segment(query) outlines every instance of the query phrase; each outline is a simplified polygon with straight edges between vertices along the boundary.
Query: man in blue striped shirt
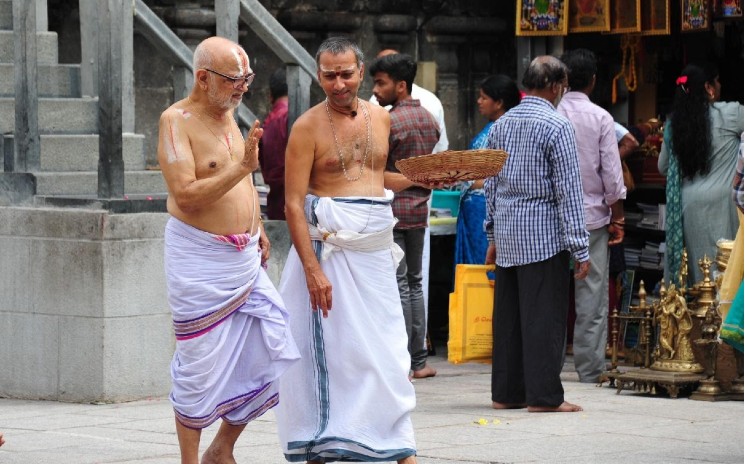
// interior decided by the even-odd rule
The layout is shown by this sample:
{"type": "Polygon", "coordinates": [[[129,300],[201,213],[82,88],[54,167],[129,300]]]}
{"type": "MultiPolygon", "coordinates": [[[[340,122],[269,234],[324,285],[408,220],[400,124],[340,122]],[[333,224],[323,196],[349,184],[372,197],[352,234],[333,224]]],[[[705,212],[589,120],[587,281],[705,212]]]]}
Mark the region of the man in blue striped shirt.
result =
{"type": "Polygon", "coordinates": [[[580,412],[582,407],[564,401],[564,393],[560,378],[569,298],[570,256],[574,259],[575,278],[583,280],[589,269],[588,234],[584,223],[583,196],[574,131],[570,122],[555,110],[567,88],[567,67],[554,57],[540,56],[532,61],[523,78],[526,97],[497,121],[489,134],[488,147],[505,150],[509,156],[502,171],[485,182],[487,212],[485,226],[489,243],[486,264],[496,263],[496,272],[493,328],[492,406],[496,409],[527,407],[529,412],[580,412]]]}

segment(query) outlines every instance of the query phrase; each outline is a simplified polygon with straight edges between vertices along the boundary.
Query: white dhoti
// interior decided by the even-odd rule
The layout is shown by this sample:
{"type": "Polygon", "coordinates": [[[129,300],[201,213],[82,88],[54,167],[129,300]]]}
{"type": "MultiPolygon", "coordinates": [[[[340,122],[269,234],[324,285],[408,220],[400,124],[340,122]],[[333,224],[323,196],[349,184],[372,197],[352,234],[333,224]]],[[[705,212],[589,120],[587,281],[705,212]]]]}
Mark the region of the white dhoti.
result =
{"type": "Polygon", "coordinates": [[[395,222],[390,206],[392,195],[382,198],[335,198],[307,196],[305,209],[311,235],[323,271],[332,285],[332,307],[327,318],[312,310],[303,267],[294,247],[290,251],[282,276],[279,290],[291,315],[291,327],[303,360],[290,367],[280,380],[281,403],[276,410],[280,441],[287,460],[297,462],[309,460],[330,461],[394,461],[415,454],[415,441],[410,415],[415,406],[415,391],[408,377],[410,360],[407,348],[408,342],[395,273],[402,251],[393,243],[392,229],[395,222]]]}
{"type": "Polygon", "coordinates": [[[176,337],[176,350],[171,364],[172,388],[170,398],[179,422],[188,428],[202,429],[220,418],[233,425],[246,424],[277,404],[279,391],[275,380],[300,356],[289,329],[288,316],[281,299],[262,267],[258,241],[259,235],[218,236],[196,229],[172,217],[167,224],[165,234],[165,266],[168,288],[168,295],[176,337]]]}

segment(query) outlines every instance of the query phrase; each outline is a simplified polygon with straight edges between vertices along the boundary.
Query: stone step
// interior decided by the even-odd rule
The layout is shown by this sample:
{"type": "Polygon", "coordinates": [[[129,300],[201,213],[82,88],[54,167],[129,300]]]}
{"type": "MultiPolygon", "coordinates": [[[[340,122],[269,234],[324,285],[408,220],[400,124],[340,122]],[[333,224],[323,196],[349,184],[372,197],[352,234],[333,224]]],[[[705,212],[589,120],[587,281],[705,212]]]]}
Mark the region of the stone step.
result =
{"type": "MultiPolygon", "coordinates": [[[[81,96],[80,71],[80,65],[72,64],[52,64],[54,65],[43,64],[38,67],[38,91],[39,97],[49,97],[76,98],[81,96]]],[[[15,77],[13,64],[7,63],[0,63],[0,97],[13,97],[15,94],[15,77]]]]}
{"type": "MultiPolygon", "coordinates": [[[[54,32],[37,32],[37,63],[50,64],[58,64],[58,51],[57,34],[54,32]]],[[[14,44],[13,29],[9,30],[0,30],[0,63],[14,63],[14,44]]]]}
{"type": "MultiPolygon", "coordinates": [[[[45,172],[63,172],[94,171],[98,170],[99,136],[96,134],[72,135],[64,134],[62,135],[41,135],[40,142],[41,153],[40,158],[41,170],[45,172]]],[[[123,134],[123,157],[125,170],[145,170],[144,144],[145,138],[143,134],[123,134]]],[[[9,156],[13,155],[14,139],[13,134],[3,137],[4,152],[9,156]]]]}
{"type": "MultiPolygon", "coordinates": [[[[37,185],[36,191],[37,195],[96,195],[98,186],[98,174],[96,170],[92,172],[43,172],[35,173],[37,185]]],[[[160,170],[140,170],[138,171],[125,171],[124,179],[125,187],[125,194],[147,194],[160,195],[168,192],[160,170]]]]}
{"type": "MultiPolygon", "coordinates": [[[[93,134],[98,133],[98,98],[89,98],[39,98],[39,130],[41,134],[93,134]]],[[[15,102],[13,98],[0,98],[0,133],[6,134],[13,133],[15,128],[15,102]]]]}

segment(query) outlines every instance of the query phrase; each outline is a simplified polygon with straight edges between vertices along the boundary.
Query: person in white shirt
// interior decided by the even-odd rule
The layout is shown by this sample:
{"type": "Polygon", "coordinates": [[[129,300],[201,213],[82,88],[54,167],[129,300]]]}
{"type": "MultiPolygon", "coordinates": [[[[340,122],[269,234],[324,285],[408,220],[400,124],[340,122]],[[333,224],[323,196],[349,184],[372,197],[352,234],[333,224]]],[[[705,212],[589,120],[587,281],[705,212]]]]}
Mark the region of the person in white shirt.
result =
{"type": "MultiPolygon", "coordinates": [[[[433,149],[433,153],[438,153],[447,150],[449,145],[444,117],[444,109],[442,104],[438,97],[430,91],[413,83],[412,85],[411,98],[420,101],[420,105],[430,112],[434,117],[439,127],[440,137],[437,143],[433,149]]],[[[422,289],[424,298],[425,314],[428,314],[429,262],[430,264],[430,227],[425,228],[425,234],[422,257],[422,289]]],[[[377,54],[376,58],[399,53],[399,51],[392,49],[383,49],[377,54]]],[[[371,103],[378,104],[377,99],[373,94],[370,99],[371,103]]],[[[384,107],[390,111],[391,105],[384,107]]]]}

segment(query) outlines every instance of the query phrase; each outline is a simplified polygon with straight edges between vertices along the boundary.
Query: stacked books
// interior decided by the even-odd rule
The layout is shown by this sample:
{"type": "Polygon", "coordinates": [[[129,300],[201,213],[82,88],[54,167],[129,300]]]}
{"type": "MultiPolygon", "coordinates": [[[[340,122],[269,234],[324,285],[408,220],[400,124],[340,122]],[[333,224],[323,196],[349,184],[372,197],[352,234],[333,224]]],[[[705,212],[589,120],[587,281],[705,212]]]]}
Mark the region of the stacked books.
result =
{"type": "Polygon", "coordinates": [[[624,250],[624,258],[627,267],[633,269],[638,268],[654,270],[662,270],[664,267],[664,258],[665,242],[660,243],[653,241],[638,241],[630,240],[625,243],[624,250]]]}
{"type": "Polygon", "coordinates": [[[660,212],[659,205],[657,204],[637,203],[637,207],[641,210],[642,217],[637,223],[637,227],[651,229],[660,230],[660,212]]]}
{"type": "Polygon", "coordinates": [[[664,266],[664,248],[662,254],[660,251],[660,243],[646,241],[644,246],[641,250],[639,261],[639,267],[645,269],[661,270],[664,266]]]}

